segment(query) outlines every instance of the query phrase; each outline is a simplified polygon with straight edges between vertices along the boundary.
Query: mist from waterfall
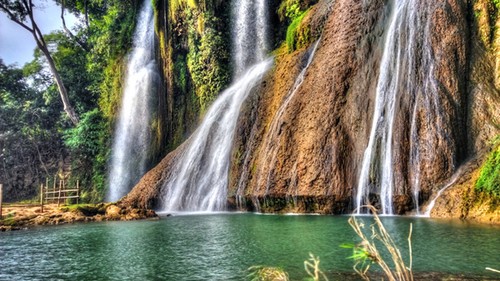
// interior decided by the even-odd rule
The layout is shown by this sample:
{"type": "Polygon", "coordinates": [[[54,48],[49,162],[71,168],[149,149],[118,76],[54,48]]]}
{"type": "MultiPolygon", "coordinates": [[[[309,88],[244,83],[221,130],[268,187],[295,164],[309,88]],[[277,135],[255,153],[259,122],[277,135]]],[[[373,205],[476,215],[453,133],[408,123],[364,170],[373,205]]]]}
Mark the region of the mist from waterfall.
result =
{"type": "Polygon", "coordinates": [[[151,109],[152,97],[159,79],[156,62],[154,56],[154,32],[153,11],[150,1],[146,0],[139,14],[135,32],[132,51],[129,57],[123,95],[114,135],[108,185],[109,189],[106,197],[107,201],[116,201],[128,193],[133,186],[146,171],[146,167],[151,136],[150,127],[152,116],[151,109]]]}
{"type": "Polygon", "coordinates": [[[408,168],[411,180],[408,184],[412,190],[415,209],[419,213],[419,194],[421,182],[420,173],[422,160],[421,151],[431,149],[438,137],[429,137],[423,139],[419,130],[422,122],[436,128],[435,135],[440,134],[439,126],[442,122],[439,112],[440,107],[436,82],[434,78],[434,61],[429,39],[430,22],[427,18],[432,5],[427,5],[418,0],[395,0],[392,5],[385,37],[376,91],[376,99],[368,145],[364,153],[355,200],[358,214],[364,211],[359,208],[366,204],[374,204],[372,196],[376,193],[379,199],[382,214],[390,215],[394,213],[393,200],[395,193],[394,156],[397,148],[393,138],[395,118],[397,111],[397,104],[404,100],[410,105],[410,112],[408,117],[410,124],[410,130],[409,135],[410,147],[408,168]]]}
{"type": "Polygon", "coordinates": [[[239,80],[222,93],[209,109],[199,127],[188,140],[187,146],[175,161],[169,172],[170,176],[163,187],[162,205],[161,210],[169,212],[176,211],[222,211],[226,209],[228,177],[232,144],[236,126],[241,107],[247,97],[259,83],[264,75],[273,65],[273,59],[268,59],[250,68],[239,80]]]}

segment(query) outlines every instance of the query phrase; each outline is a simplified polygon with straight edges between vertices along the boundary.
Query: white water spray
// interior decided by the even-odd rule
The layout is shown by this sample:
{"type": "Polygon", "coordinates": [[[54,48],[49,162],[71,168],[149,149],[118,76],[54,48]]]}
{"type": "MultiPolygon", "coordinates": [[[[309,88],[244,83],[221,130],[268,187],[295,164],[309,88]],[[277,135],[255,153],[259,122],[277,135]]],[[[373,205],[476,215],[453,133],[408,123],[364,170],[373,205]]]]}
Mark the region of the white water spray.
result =
{"type": "Polygon", "coordinates": [[[393,200],[394,190],[394,167],[393,163],[394,143],[393,135],[396,112],[396,104],[403,99],[410,103],[410,140],[409,171],[412,178],[410,182],[417,212],[418,212],[418,200],[421,182],[420,167],[422,161],[431,161],[422,158],[421,153],[423,144],[431,148],[437,137],[432,137],[427,140],[421,139],[418,122],[424,122],[436,126],[435,134],[441,134],[440,123],[439,104],[436,83],[434,77],[434,61],[429,39],[429,21],[425,18],[429,8],[417,0],[395,0],[392,4],[392,12],[389,18],[389,25],[385,37],[384,48],[380,66],[380,73],[377,84],[375,106],[368,145],[364,153],[355,200],[358,215],[361,211],[359,207],[370,203],[370,194],[378,194],[383,214],[390,215],[394,212],[393,200]]]}
{"type": "Polygon", "coordinates": [[[172,166],[169,179],[165,183],[162,210],[167,212],[178,211],[225,211],[227,196],[228,174],[233,137],[241,107],[244,101],[261,80],[264,74],[269,70],[273,63],[273,59],[268,59],[251,68],[235,83],[221,94],[208,111],[202,123],[189,140],[188,145],[172,166]]]}
{"type": "Polygon", "coordinates": [[[124,90],[112,148],[112,154],[109,178],[109,188],[106,201],[116,201],[128,193],[132,187],[146,171],[147,154],[151,140],[149,124],[151,123],[151,116],[150,105],[155,87],[159,81],[156,63],[154,59],[154,32],[153,11],[149,0],[145,3],[139,14],[137,26],[134,35],[133,49],[129,58],[124,90]]]}
{"type": "Polygon", "coordinates": [[[268,5],[267,0],[235,0],[232,9],[233,24],[232,37],[233,59],[235,77],[237,78],[245,72],[250,66],[255,64],[264,60],[270,48],[269,41],[268,5]]]}

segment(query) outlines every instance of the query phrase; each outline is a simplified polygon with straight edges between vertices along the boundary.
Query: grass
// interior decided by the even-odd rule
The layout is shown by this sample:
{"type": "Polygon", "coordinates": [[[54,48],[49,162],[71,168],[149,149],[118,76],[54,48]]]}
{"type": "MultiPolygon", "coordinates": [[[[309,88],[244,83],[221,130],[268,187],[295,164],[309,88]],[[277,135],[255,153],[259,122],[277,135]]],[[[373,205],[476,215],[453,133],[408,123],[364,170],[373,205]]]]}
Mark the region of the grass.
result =
{"type": "Polygon", "coordinates": [[[500,198],[500,141],[497,140],[499,139],[497,136],[496,146],[491,153],[481,168],[480,176],[477,181],[475,186],[476,190],[480,192],[484,192],[490,194],[496,198],[500,198]]]}
{"type": "Polygon", "coordinates": [[[106,206],[108,205],[104,204],[100,203],[101,204],[74,204],[62,207],[61,210],[65,212],[81,212],[83,215],[88,216],[94,216],[98,214],[103,214],[103,216],[106,212],[106,206]]]}
{"type": "Polygon", "coordinates": [[[376,209],[372,206],[361,206],[361,208],[367,208],[371,209],[373,216],[375,222],[370,226],[371,236],[367,237],[364,231],[365,225],[361,220],[354,216],[349,219],[349,223],[357,235],[361,238],[361,242],[353,246],[353,255],[351,256],[355,261],[353,268],[356,273],[364,280],[371,280],[367,274],[372,264],[378,264],[389,281],[413,281],[412,266],[412,254],[411,241],[412,227],[411,223],[408,240],[409,250],[409,266],[407,267],[397,246],[394,241],[385,228],[377,214],[376,209]],[[381,243],[390,255],[394,268],[391,268],[381,255],[376,243],[381,243]]]}
{"type": "Polygon", "coordinates": [[[274,267],[257,266],[253,266],[249,268],[250,274],[247,276],[250,280],[255,281],[288,281],[289,279],[288,273],[283,270],[282,268],[274,267]]]}

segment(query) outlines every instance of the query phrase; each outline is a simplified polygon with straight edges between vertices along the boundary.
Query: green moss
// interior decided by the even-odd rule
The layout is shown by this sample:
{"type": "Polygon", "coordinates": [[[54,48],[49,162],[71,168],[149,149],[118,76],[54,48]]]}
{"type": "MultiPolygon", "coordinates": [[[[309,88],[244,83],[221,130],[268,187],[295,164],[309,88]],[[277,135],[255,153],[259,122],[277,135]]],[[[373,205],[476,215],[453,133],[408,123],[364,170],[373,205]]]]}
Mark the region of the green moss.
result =
{"type": "Polygon", "coordinates": [[[17,224],[17,219],[16,221],[14,217],[7,217],[2,220],[1,221],[0,225],[9,226],[16,226],[17,224]]]}
{"type": "Polygon", "coordinates": [[[186,59],[183,55],[178,55],[175,60],[174,65],[174,81],[175,85],[181,92],[186,93],[188,89],[187,86],[187,79],[188,79],[186,59]]]}
{"type": "Polygon", "coordinates": [[[175,22],[178,20],[178,15],[182,10],[189,9],[197,9],[199,8],[199,4],[197,0],[170,0],[168,1],[169,5],[170,15],[171,19],[175,22]]]}
{"type": "Polygon", "coordinates": [[[230,78],[229,73],[229,60],[228,43],[222,32],[217,31],[214,27],[219,19],[209,14],[203,16],[205,24],[203,33],[199,37],[197,19],[192,18],[192,24],[190,29],[189,42],[190,48],[187,57],[187,64],[195,89],[196,94],[199,100],[200,108],[203,113],[216,97],[221,90],[228,84],[230,78]]]}
{"type": "Polygon", "coordinates": [[[302,12],[300,2],[299,0],[283,0],[280,5],[277,11],[281,21],[283,22],[287,18],[292,20],[300,16],[302,12]]]}
{"type": "Polygon", "coordinates": [[[482,166],[479,178],[476,183],[476,190],[480,192],[491,194],[493,197],[500,198],[500,144],[499,137],[497,137],[497,144],[495,149],[491,153],[488,157],[486,161],[482,166]]]}
{"type": "Polygon", "coordinates": [[[310,30],[309,26],[302,24],[303,20],[306,16],[310,10],[306,10],[298,15],[296,18],[295,17],[289,26],[288,25],[286,36],[286,44],[289,52],[291,52],[302,47],[307,46],[310,42],[310,30]]]}
{"type": "Polygon", "coordinates": [[[86,216],[94,216],[98,214],[104,215],[106,210],[107,205],[106,205],[102,203],[98,204],[75,204],[66,206],[60,209],[64,212],[72,212],[81,213],[86,216]]]}

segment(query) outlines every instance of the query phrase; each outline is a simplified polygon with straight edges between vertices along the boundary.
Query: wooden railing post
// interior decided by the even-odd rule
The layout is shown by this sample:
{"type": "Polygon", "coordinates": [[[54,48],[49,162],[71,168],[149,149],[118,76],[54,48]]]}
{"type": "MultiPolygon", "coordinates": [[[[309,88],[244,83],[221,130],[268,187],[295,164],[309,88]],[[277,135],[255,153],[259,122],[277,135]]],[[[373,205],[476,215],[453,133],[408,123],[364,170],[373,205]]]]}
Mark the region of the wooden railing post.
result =
{"type": "Polygon", "coordinates": [[[62,185],[62,181],[60,179],[59,183],[59,187],[58,198],[58,206],[57,204],[58,208],[60,206],[61,192],[62,185]]]}
{"type": "Polygon", "coordinates": [[[80,188],[79,187],[79,181],[78,179],[76,183],[77,186],[77,190],[76,197],[77,195],[76,200],[76,204],[79,204],[80,188]]]}
{"type": "Polygon", "coordinates": [[[44,211],[44,191],[43,184],[41,184],[40,187],[40,197],[41,213],[45,212],[44,211]]]}

